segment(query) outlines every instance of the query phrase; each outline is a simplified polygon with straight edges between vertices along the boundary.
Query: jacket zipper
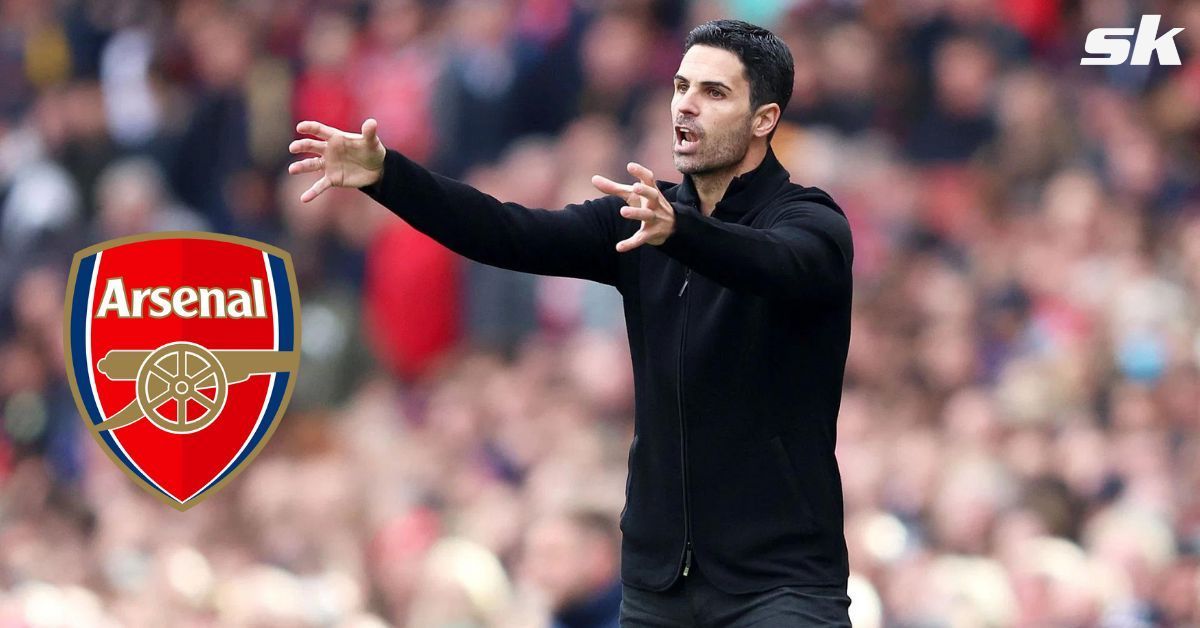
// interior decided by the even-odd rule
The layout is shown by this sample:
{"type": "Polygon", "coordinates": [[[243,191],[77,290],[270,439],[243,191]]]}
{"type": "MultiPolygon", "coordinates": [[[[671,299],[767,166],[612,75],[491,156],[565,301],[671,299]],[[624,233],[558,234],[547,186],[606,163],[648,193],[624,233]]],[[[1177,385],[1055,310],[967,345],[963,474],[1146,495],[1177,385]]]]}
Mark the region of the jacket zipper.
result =
{"type": "Polygon", "coordinates": [[[683,401],[683,359],[686,340],[687,321],[690,299],[684,296],[690,277],[691,269],[687,267],[684,281],[678,295],[684,299],[683,317],[678,358],[677,377],[677,397],[681,438],[680,442],[685,534],[685,548],[681,558],[682,566],[682,576],[686,578],[689,574],[693,555],[691,532],[687,464],[687,436],[683,401]]]}

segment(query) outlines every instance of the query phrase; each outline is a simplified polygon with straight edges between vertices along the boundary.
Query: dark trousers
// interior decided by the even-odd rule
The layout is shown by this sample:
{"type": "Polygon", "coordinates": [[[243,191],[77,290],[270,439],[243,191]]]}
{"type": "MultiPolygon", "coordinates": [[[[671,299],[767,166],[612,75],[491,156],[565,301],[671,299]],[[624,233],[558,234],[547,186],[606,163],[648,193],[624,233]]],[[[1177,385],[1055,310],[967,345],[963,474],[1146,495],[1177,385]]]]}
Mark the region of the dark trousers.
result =
{"type": "Polygon", "coordinates": [[[680,579],[666,591],[654,592],[623,586],[620,619],[620,628],[741,628],[754,626],[762,628],[821,627],[851,627],[848,611],[851,601],[844,586],[785,586],[758,593],[736,595],[722,592],[705,579],[697,564],[693,563],[688,576],[680,579]]]}

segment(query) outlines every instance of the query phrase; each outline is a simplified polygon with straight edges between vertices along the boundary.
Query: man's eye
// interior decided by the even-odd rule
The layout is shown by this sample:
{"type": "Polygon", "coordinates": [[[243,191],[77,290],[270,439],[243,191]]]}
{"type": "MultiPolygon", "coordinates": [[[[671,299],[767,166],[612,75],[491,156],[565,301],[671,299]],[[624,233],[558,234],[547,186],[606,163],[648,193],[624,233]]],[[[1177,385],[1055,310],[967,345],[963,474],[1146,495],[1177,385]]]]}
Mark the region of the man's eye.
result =
{"type": "Polygon", "coordinates": [[[686,84],[681,83],[676,85],[676,90],[679,92],[686,92],[687,88],[686,84]]]}
{"type": "Polygon", "coordinates": [[[719,98],[723,97],[723,93],[719,90],[714,88],[709,90],[710,96],[714,98],[719,98]]]}

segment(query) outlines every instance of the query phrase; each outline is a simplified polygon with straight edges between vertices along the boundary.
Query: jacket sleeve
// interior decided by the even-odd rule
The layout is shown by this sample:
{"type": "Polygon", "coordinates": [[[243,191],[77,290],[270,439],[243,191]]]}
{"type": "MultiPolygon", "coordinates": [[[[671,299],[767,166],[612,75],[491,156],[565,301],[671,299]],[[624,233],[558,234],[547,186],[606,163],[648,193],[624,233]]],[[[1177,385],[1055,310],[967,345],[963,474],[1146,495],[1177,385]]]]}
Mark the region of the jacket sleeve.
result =
{"type": "Polygon", "coordinates": [[[504,203],[468,185],[429,171],[390,148],[385,157],[383,176],[380,181],[361,190],[413,226],[453,251],[481,263],[522,272],[582,278],[616,286],[619,275],[615,248],[621,199],[612,196],[570,205],[560,210],[532,209],[513,203],[504,203]]]}
{"type": "Polygon", "coordinates": [[[704,215],[693,207],[680,203],[672,203],[676,215],[674,231],[660,247],[663,251],[704,276],[730,289],[744,291],[768,298],[808,301],[827,301],[850,293],[853,252],[850,230],[845,217],[826,206],[810,201],[793,201],[782,208],[770,226],[761,228],[726,222],[704,215]]]}

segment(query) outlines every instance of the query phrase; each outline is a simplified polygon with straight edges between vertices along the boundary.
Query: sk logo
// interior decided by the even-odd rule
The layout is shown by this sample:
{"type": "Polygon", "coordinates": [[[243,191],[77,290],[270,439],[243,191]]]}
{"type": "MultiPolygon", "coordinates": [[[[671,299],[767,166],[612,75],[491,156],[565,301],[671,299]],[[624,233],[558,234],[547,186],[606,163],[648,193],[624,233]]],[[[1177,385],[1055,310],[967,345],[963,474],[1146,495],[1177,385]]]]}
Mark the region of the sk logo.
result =
{"type": "Polygon", "coordinates": [[[186,510],[214,492],[255,457],[271,435],[290,398],[299,362],[299,304],[291,258],[285,251],[248,239],[205,233],[171,232],[121,238],[99,244],[76,253],[68,282],[64,333],[68,379],[86,426],[114,462],[159,499],[179,510],[186,510]]]}

